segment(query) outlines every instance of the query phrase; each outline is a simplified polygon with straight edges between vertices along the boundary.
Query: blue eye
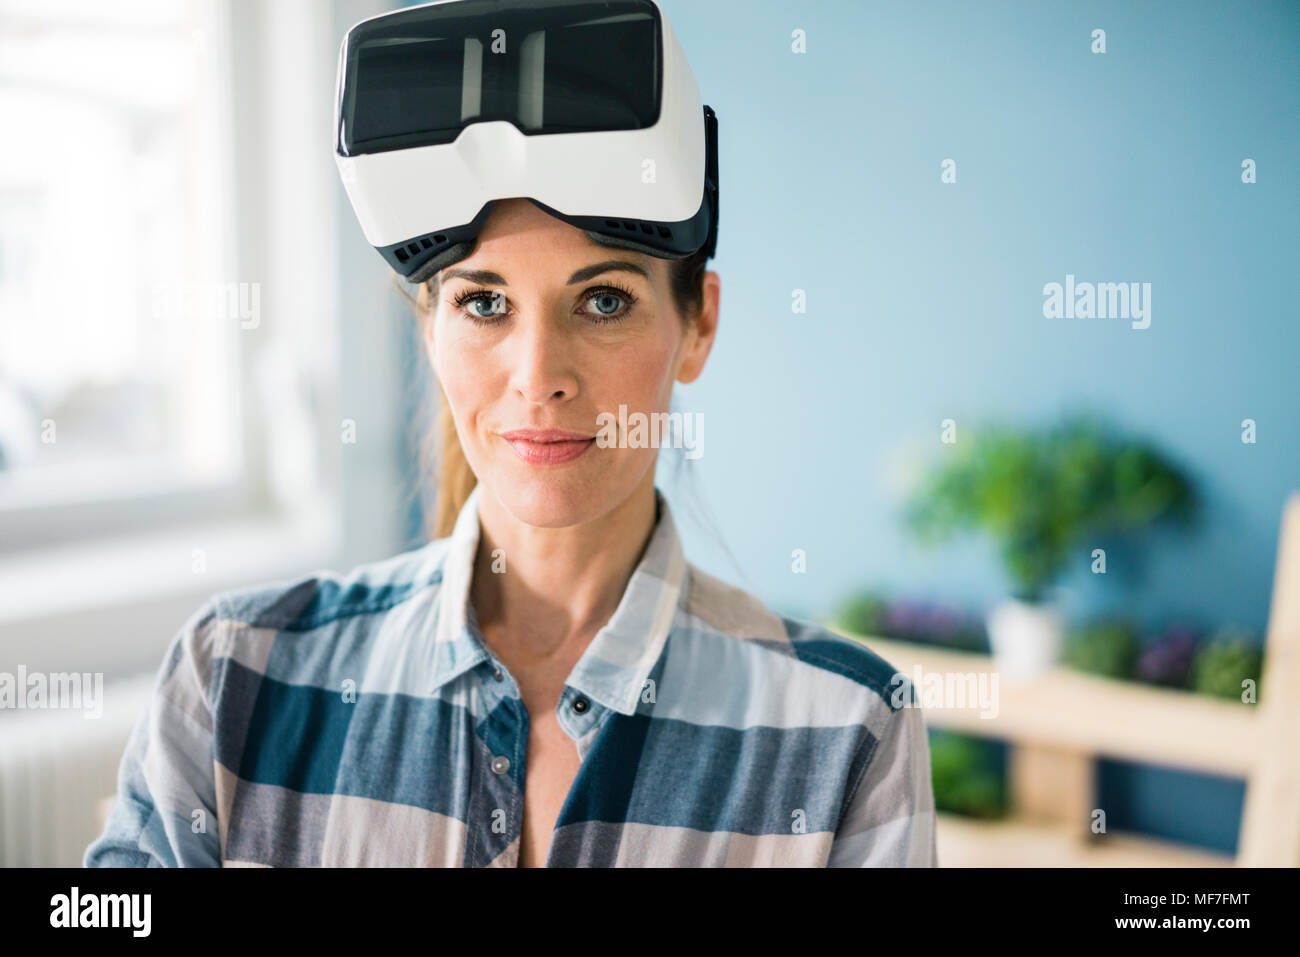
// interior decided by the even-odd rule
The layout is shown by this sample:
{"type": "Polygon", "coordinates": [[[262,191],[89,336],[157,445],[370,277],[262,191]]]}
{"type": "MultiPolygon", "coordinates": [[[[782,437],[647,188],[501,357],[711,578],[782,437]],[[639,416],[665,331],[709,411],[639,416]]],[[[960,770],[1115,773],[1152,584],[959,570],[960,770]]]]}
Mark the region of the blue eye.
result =
{"type": "MultiPolygon", "coordinates": [[[[471,302],[476,303],[480,303],[485,301],[486,297],[477,297],[471,302]]],[[[481,315],[477,309],[475,309],[476,315],[481,315]]],[[[495,310],[488,315],[495,315],[496,311],[495,310]]],[[[493,303],[489,303],[490,305],[493,303]]]]}
{"type": "MultiPolygon", "coordinates": [[[[589,289],[584,293],[583,301],[595,307],[586,315],[596,324],[616,323],[626,318],[637,298],[631,291],[615,283],[589,289]]],[[[506,299],[501,292],[478,288],[465,290],[452,299],[453,304],[462,310],[466,318],[478,325],[486,326],[498,324],[506,314],[506,299]],[[477,304],[485,302],[492,311],[482,312],[477,304]]]]}
{"type": "Polygon", "coordinates": [[[618,322],[625,318],[632,306],[636,302],[636,298],[629,290],[614,284],[589,291],[587,297],[587,302],[604,302],[607,306],[610,300],[622,300],[626,305],[620,310],[616,308],[608,313],[598,305],[592,317],[598,323],[618,322]]]}
{"type": "Polygon", "coordinates": [[[603,301],[607,303],[611,300],[615,301],[614,307],[609,310],[602,309],[598,304],[597,311],[605,315],[611,314],[617,311],[618,307],[617,302],[621,298],[609,292],[605,292],[592,297],[593,302],[603,301]]]}
{"type": "MultiPolygon", "coordinates": [[[[463,308],[468,304],[472,305],[477,303],[486,301],[490,306],[495,306],[498,302],[504,305],[504,297],[498,292],[489,292],[482,290],[471,290],[459,294],[454,300],[457,307],[463,308]]],[[[469,314],[470,318],[477,322],[489,322],[501,313],[493,312],[485,314],[473,309],[469,314]]]]}
{"type": "Polygon", "coordinates": [[[601,291],[589,297],[588,302],[594,304],[596,317],[603,321],[608,321],[619,314],[624,297],[612,291],[601,291]]]}

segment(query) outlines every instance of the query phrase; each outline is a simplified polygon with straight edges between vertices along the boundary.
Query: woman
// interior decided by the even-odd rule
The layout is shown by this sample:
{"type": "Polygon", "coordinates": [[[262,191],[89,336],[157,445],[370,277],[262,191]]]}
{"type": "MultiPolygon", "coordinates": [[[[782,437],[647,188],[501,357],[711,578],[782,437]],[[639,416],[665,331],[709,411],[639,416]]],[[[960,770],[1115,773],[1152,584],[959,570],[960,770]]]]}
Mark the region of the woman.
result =
{"type": "Polygon", "coordinates": [[[657,256],[593,234],[520,197],[493,201],[473,241],[422,282],[417,300],[428,357],[443,392],[438,538],[419,549],[350,572],[217,594],[186,623],[168,651],[151,706],[132,737],[105,832],[86,852],[86,865],[402,866],[812,866],[935,865],[934,811],[924,722],[891,666],[860,644],[785,617],[685,561],[670,505],[654,484],[658,449],[634,439],[622,423],[668,410],[674,383],[699,377],[718,330],[720,278],[705,269],[712,243],[687,256],[657,256]]]}

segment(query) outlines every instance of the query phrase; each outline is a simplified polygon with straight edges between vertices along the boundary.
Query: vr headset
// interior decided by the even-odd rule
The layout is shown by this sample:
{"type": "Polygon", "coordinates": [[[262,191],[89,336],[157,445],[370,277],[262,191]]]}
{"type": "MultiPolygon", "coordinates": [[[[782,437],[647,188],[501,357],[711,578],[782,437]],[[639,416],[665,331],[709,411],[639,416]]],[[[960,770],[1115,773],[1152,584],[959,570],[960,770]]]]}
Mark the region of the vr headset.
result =
{"type": "Polygon", "coordinates": [[[399,275],[416,284],[470,254],[495,201],[521,196],[603,245],[681,260],[705,247],[714,256],[718,221],[717,116],[702,100],[694,75],[668,22],[653,0],[441,0],[363,20],[348,30],[340,49],[336,98],[336,159],[344,186],[367,239],[399,275]]]}

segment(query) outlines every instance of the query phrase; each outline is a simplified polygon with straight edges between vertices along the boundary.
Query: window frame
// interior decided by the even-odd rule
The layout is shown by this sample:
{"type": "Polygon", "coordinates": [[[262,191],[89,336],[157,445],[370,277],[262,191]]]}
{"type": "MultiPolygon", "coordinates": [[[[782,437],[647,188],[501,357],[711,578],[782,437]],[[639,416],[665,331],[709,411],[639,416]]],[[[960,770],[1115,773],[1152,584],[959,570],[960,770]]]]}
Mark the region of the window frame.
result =
{"type": "MultiPolygon", "coordinates": [[[[79,485],[67,479],[76,470],[96,471],[94,463],[55,466],[50,474],[15,475],[12,481],[22,497],[15,501],[0,501],[0,558],[13,559],[52,545],[89,539],[105,539],[173,528],[179,523],[230,520],[274,511],[265,474],[269,460],[265,448],[258,448],[258,404],[248,401],[249,344],[238,329],[232,329],[230,343],[235,379],[227,394],[234,400],[231,474],[223,480],[176,479],[148,480],[153,471],[147,458],[109,465],[110,489],[91,498],[85,491],[103,479],[103,473],[79,485]]],[[[240,249],[239,237],[247,232],[264,232],[274,212],[244,202],[248,181],[236,174],[239,157],[257,132],[247,115],[237,108],[236,50],[249,48],[257,33],[257,22],[242,13],[236,0],[203,0],[207,55],[221,73],[215,82],[218,115],[213,121],[217,138],[227,140],[231,147],[217,174],[233,197],[215,262],[219,273],[245,276],[253,266],[240,249]]]]}
{"type": "Polygon", "coordinates": [[[262,415],[259,400],[241,401],[240,422],[248,441],[234,486],[147,492],[104,502],[34,507],[6,517],[0,548],[0,669],[102,670],[110,681],[156,664],[176,626],[209,595],[231,588],[295,578],[316,569],[343,569],[411,547],[406,489],[410,482],[408,385],[397,372],[409,352],[409,312],[386,267],[357,229],[329,149],[338,42],[351,24],[394,7],[385,0],[279,0],[274,4],[220,0],[228,14],[237,118],[234,202],[244,214],[235,219],[236,276],[263,282],[261,327],[238,335],[241,398],[270,390],[277,417],[262,415]],[[280,413],[279,371],[288,369],[302,404],[287,428],[280,413]],[[349,447],[340,441],[339,421],[355,418],[365,443],[349,447]],[[206,569],[194,569],[195,549],[205,549],[206,569]],[[314,237],[304,252],[303,235],[314,237]]]}

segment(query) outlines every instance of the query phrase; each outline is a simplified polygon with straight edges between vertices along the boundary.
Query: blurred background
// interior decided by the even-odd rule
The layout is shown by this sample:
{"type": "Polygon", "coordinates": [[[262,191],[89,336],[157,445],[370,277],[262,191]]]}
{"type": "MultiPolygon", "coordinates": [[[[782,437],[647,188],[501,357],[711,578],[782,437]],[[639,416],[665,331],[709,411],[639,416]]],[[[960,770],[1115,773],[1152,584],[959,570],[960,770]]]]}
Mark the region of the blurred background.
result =
{"type": "MultiPolygon", "coordinates": [[[[1285,503],[1300,486],[1300,327],[1294,290],[1300,241],[1300,7],[1291,2],[1065,3],[660,0],[720,121],[720,331],[705,375],[674,399],[708,424],[701,458],[665,449],[659,473],[694,564],[756,594],[773,609],[862,639],[902,672],[1001,675],[996,716],[977,716],[945,696],[928,709],[942,864],[1300,863],[1300,836],[1283,819],[1300,743],[1300,725],[1268,687],[1295,689],[1300,627],[1300,526],[1283,536],[1285,503]],[[1115,283],[1135,292],[1126,314],[1076,311],[1075,287],[1115,283]],[[1065,314],[1050,311],[1051,283],[1064,287],[1065,314]]],[[[348,0],[0,0],[0,454],[0,674],[103,674],[102,716],[0,705],[0,865],[79,864],[168,641],[212,592],[382,558],[424,543],[426,486],[415,448],[434,411],[409,305],[352,217],[330,150],[337,44],[353,22],[402,4],[348,0]]]]}

